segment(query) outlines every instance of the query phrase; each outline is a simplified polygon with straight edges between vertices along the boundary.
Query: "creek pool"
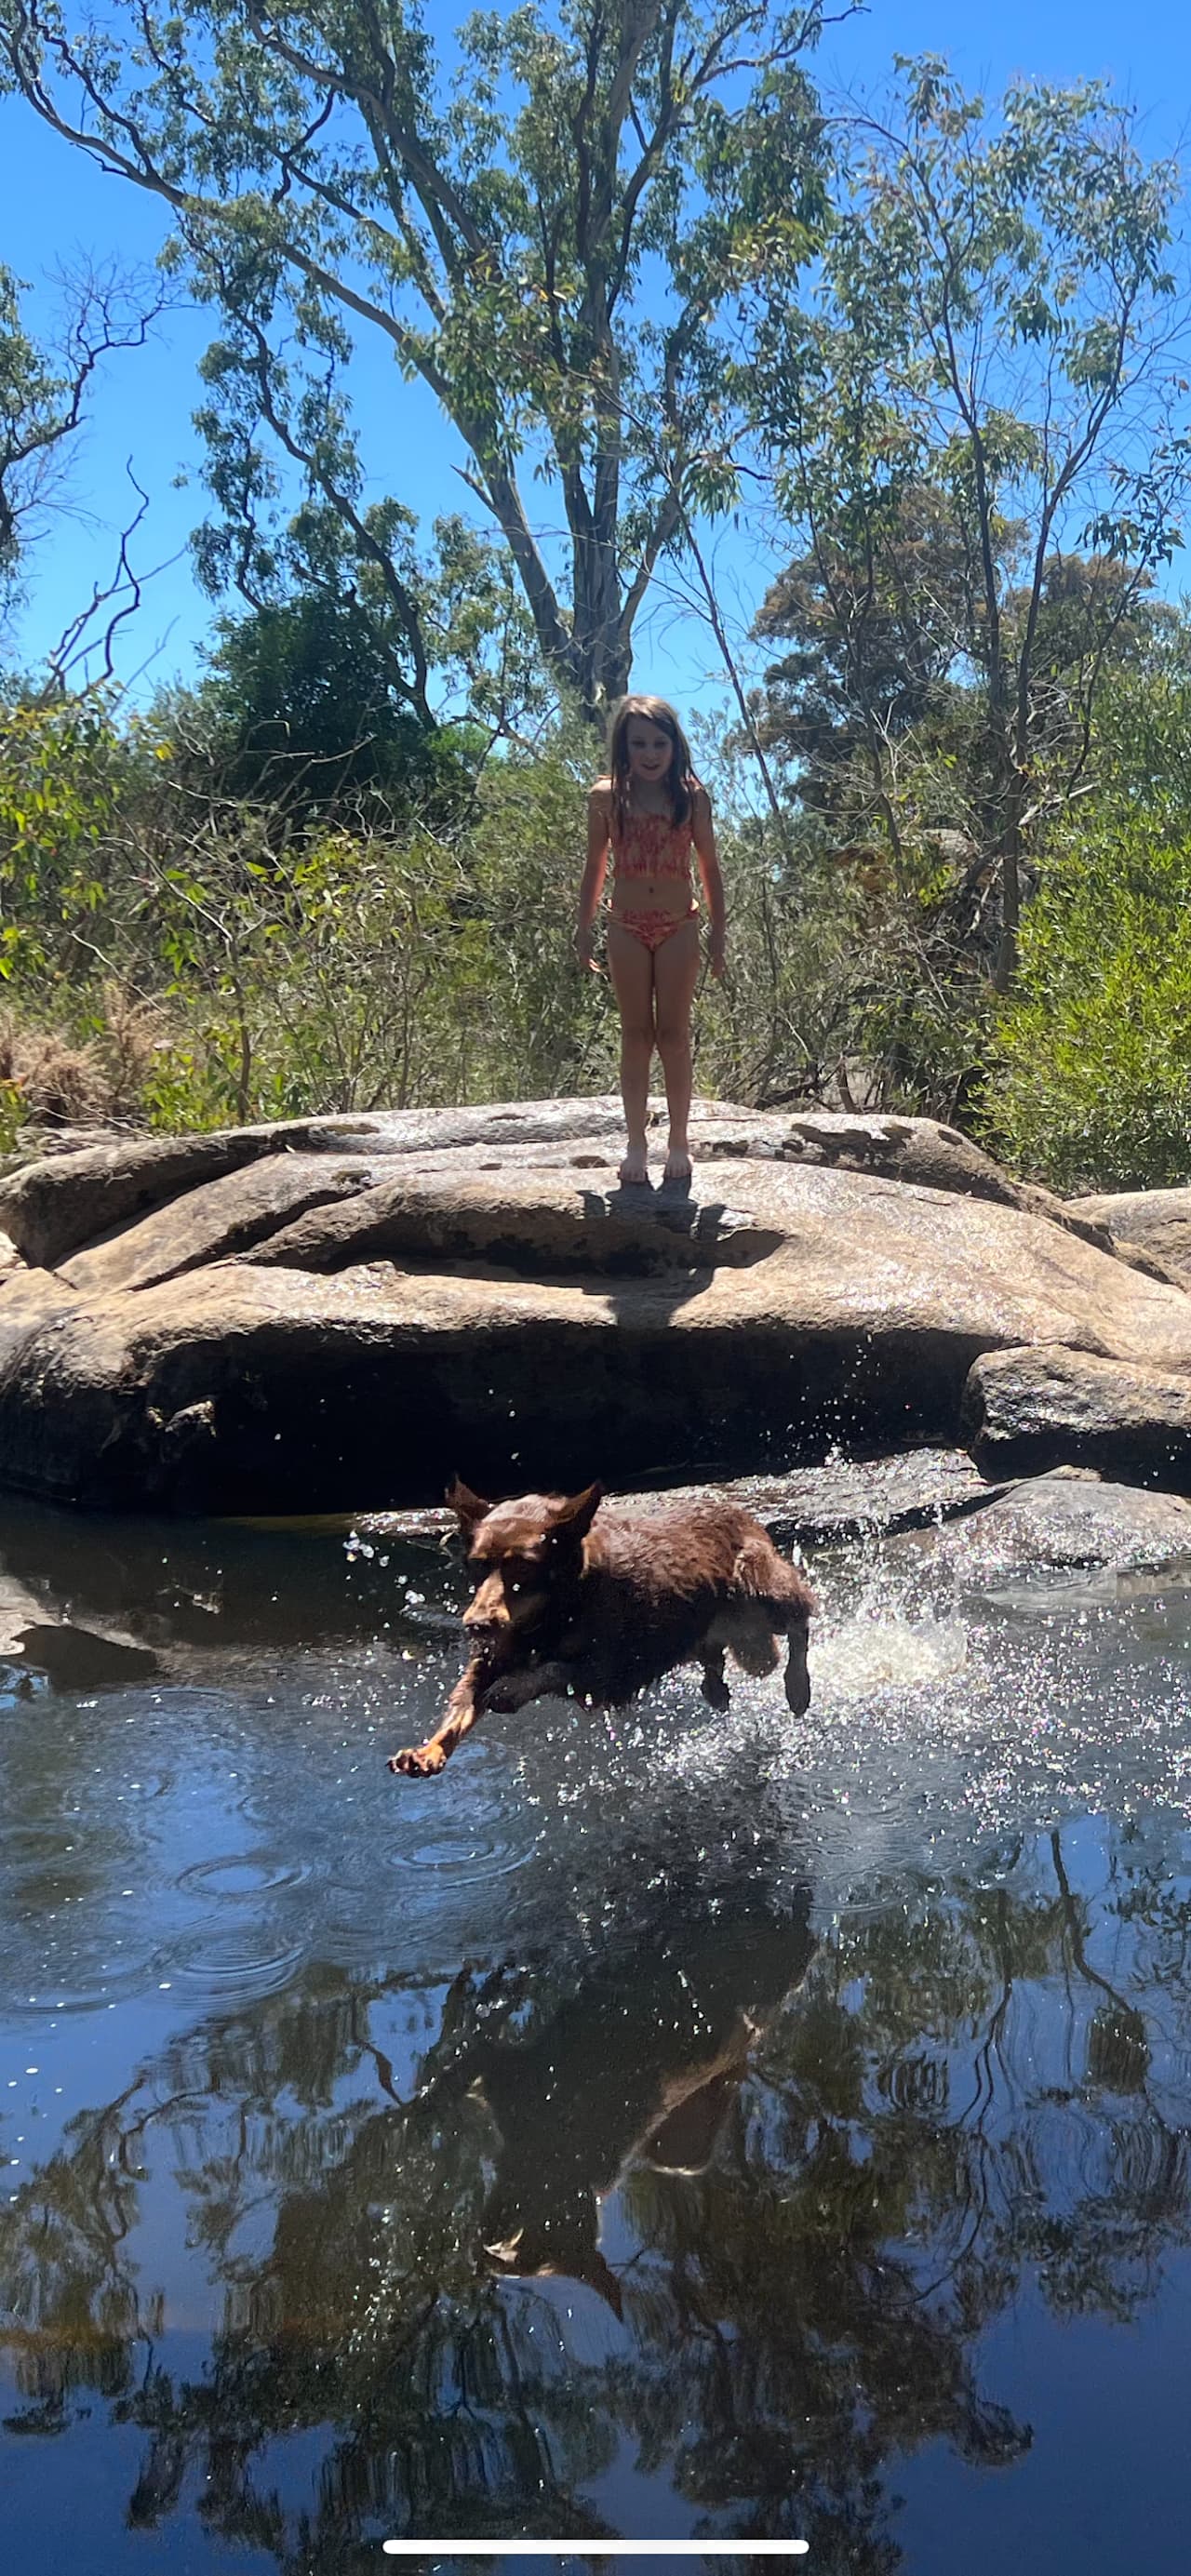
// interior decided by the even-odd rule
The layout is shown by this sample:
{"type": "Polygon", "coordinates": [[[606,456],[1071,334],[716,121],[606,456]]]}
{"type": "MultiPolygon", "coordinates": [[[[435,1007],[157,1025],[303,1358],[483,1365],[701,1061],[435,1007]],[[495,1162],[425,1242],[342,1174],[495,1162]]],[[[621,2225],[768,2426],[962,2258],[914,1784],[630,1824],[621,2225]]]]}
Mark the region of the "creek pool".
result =
{"type": "Polygon", "coordinates": [[[450,2539],[550,2537],[595,2560],[602,2539],[726,2541],[803,2540],[817,2576],[1133,2570],[1186,2559],[1186,2396],[1191,2367],[1191,1567],[1118,1586],[1062,1572],[972,1584],[880,1543],[822,1556],[809,1716],[792,1722],[774,1681],[736,1679],[731,1713],[713,1716],[688,1672],[615,1721],[555,1703],[485,1722],[436,1784],[391,1779],[383,1755],[424,1731],[458,1669],[462,1569],[438,1549],[378,1538],[346,1551],[341,1528],[88,1524],[5,1507],[0,1565],[60,1619],[40,1676],[0,1659],[0,2527],[17,2576],[348,2576],[385,2565],[384,2537],[425,2540],[424,2565],[450,2563],[450,2539]],[[135,1646],[97,1646],[89,1622],[124,1623],[135,1646]]]}

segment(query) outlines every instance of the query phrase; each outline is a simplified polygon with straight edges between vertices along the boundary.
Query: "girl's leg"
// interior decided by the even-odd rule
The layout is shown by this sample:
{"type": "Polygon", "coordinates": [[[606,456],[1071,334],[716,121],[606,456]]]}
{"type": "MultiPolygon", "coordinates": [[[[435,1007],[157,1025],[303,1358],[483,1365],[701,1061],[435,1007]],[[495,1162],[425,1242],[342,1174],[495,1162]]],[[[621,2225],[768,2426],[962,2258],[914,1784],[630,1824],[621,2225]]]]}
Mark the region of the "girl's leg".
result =
{"type": "Polygon", "coordinates": [[[654,959],[649,949],[632,933],[612,919],[607,930],[607,953],[610,976],[621,1016],[620,1083],[626,1123],[628,1149],[618,1177],[625,1183],[641,1183],[647,1179],[646,1130],[650,1066],[655,1042],[653,973],[654,959]]]}
{"type": "Polygon", "coordinates": [[[653,953],[657,1047],[662,1061],[669,1114],[669,1145],[664,1178],[671,1181],[689,1180],[691,1170],[688,1145],[688,1124],[692,1086],[690,1013],[700,968],[699,923],[693,915],[653,953]]]}

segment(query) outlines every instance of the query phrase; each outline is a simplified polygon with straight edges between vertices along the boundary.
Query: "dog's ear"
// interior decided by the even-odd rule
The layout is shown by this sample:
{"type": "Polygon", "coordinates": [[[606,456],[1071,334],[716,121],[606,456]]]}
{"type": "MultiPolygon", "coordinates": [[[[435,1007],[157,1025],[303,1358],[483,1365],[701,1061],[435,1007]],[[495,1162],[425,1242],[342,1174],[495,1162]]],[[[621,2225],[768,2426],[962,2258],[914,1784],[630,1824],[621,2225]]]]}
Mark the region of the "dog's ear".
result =
{"type": "Polygon", "coordinates": [[[456,1476],[444,1495],[447,1505],[454,1510],[464,1535],[468,1537],[487,1515],[492,1507],[489,1502],[479,1497],[456,1476]]]}
{"type": "Polygon", "coordinates": [[[582,1540],[589,1530],[603,1496],[603,1488],[599,1483],[594,1483],[579,1494],[567,1498],[556,1511],[550,1535],[582,1540]]]}

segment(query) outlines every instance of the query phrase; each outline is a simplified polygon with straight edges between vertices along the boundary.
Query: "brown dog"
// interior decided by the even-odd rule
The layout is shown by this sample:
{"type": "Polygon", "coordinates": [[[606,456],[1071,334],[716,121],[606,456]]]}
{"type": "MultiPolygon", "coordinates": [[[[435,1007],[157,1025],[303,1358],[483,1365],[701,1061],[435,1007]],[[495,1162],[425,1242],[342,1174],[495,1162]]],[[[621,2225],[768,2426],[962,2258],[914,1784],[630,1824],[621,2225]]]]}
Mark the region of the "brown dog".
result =
{"type": "Polygon", "coordinates": [[[810,1704],[806,1635],[814,1598],[802,1574],[780,1555],[759,1523],[738,1506],[712,1498],[635,1513],[603,1502],[598,1484],[572,1497],[532,1495],[491,1506],[456,1481],[446,1497],[456,1512],[479,1581],[463,1620],[476,1651],[450,1698],[446,1718],[426,1743],[391,1755],[389,1769],[419,1778],[437,1773],[486,1709],[510,1712],[541,1696],[568,1695],[594,1707],[620,1706],[675,1666],[695,1659],[703,1665],[702,1694],[716,1710],[728,1707],[724,1652],[752,1674],[769,1673],[780,1659],[779,1634],[789,1637],[785,1681],[787,1702],[799,1714],[810,1704]]]}

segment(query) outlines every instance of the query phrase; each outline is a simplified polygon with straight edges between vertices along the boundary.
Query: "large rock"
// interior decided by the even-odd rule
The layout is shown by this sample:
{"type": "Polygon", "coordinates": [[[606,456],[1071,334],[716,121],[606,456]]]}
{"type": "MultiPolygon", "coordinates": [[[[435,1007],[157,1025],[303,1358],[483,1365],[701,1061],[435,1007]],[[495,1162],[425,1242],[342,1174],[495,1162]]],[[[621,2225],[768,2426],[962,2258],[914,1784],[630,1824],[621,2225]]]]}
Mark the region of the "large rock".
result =
{"type": "Polygon", "coordinates": [[[434,1112],[363,1113],[288,1122],[174,1138],[108,1139],[68,1154],[53,1154],[24,1166],[0,1185],[0,1224],[23,1259],[36,1266],[55,1267],[71,1252],[151,1209],[176,1203],[183,1195],[268,1156],[285,1152],[379,1154],[455,1151],[531,1138],[536,1146],[607,1133],[616,1104],[607,1096],[589,1101],[552,1102],[434,1112]]]}
{"type": "Polygon", "coordinates": [[[1155,1350],[1152,1364],[1119,1356],[1095,1356],[1087,1346],[1008,1349],[987,1352],[974,1364],[962,1397],[961,1430],[977,1466],[989,1477],[1031,1476],[1064,1463],[1085,1466],[1128,1483],[1153,1484],[1176,1494],[1191,1494],[1191,1384],[1183,1368],[1160,1364],[1163,1355],[1155,1350]]]}
{"type": "MultiPolygon", "coordinates": [[[[26,1263],[57,1268],[72,1252],[150,1210],[176,1205],[181,1196],[276,1153],[415,1157],[421,1162],[472,1158],[481,1168],[502,1169],[519,1160],[614,1168],[621,1151],[618,1100],[607,1094],[589,1099],[521,1103],[446,1110],[349,1114],[175,1138],[112,1139],[30,1163],[0,1184],[0,1226],[26,1263]],[[591,1157],[566,1151],[586,1139],[598,1148],[591,1157]]],[[[695,1159],[772,1158],[878,1174],[1039,1210],[1106,1244],[1108,1239],[1077,1212],[1068,1219],[1063,1203],[1036,1188],[1015,1184],[991,1159],[954,1130],[921,1119],[828,1113],[762,1112],[704,1101],[693,1112],[695,1159]]]]}
{"type": "Polygon", "coordinates": [[[696,1123],[696,1178],[691,1197],[616,1186],[620,1138],[613,1103],[588,1101],[326,1121],[69,1153],[19,1174],[0,1191],[0,1221],[29,1265],[0,1279],[0,1480],[24,1492],[75,1503],[223,1511],[357,1508],[435,1501],[451,1468],[496,1491],[541,1483],[679,1481],[684,1473],[777,1470],[842,1442],[876,1451],[956,1438],[963,1383],[981,1354],[1052,1344],[1191,1385],[1191,1300],[1073,1231],[952,1132],[921,1121],[757,1113],[705,1104],[696,1123]]]}
{"type": "Polygon", "coordinates": [[[1141,1253],[1156,1262],[1179,1284],[1191,1289],[1191,1186],[1092,1196],[1066,1203],[1072,1217],[1102,1230],[1121,1253],[1141,1253]]]}

